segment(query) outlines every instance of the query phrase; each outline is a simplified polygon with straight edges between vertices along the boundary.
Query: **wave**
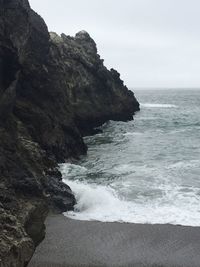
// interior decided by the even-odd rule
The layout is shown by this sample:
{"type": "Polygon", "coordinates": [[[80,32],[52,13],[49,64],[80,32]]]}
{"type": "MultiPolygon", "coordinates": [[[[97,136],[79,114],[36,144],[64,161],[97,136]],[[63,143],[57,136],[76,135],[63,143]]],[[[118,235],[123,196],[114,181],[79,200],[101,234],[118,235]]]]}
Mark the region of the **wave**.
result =
{"type": "Polygon", "coordinates": [[[65,181],[72,189],[75,194],[77,201],[75,208],[75,211],[71,211],[64,214],[66,216],[72,219],[87,221],[117,222],[118,222],[159,224],[164,224],[168,223],[194,226],[200,226],[200,214],[196,212],[199,208],[199,199],[196,199],[194,192],[185,192],[185,198],[180,196],[184,193],[178,195],[178,191],[169,196],[169,200],[172,197],[176,197],[177,204],[173,206],[169,203],[163,201],[162,203],[156,202],[145,202],[145,200],[136,202],[123,200],[118,197],[113,189],[106,186],[84,184],[77,181],[65,181]]]}
{"type": "Polygon", "coordinates": [[[148,103],[141,103],[140,105],[141,107],[154,108],[177,108],[178,106],[171,104],[162,104],[148,103]]]}
{"type": "Polygon", "coordinates": [[[81,176],[87,173],[88,169],[79,165],[68,163],[64,163],[59,165],[61,173],[62,173],[64,177],[68,177],[68,178],[70,177],[81,176]]]}
{"type": "Polygon", "coordinates": [[[179,161],[175,163],[171,164],[166,167],[168,169],[176,169],[181,170],[190,169],[199,168],[200,166],[200,160],[189,160],[185,161],[179,161]]]}
{"type": "MultiPolygon", "coordinates": [[[[62,166],[63,181],[70,186],[76,197],[77,203],[75,206],[75,210],[65,213],[66,216],[72,219],[88,221],[95,220],[95,221],[112,222],[146,223],[155,224],[164,224],[168,223],[195,226],[200,226],[200,218],[199,205],[200,197],[198,188],[191,188],[171,185],[169,184],[163,184],[159,189],[163,191],[158,198],[150,199],[143,195],[141,195],[133,200],[129,201],[120,197],[115,189],[110,186],[96,184],[96,183],[81,182],[77,180],[69,180],[68,173],[69,163],[66,168],[62,166]]],[[[82,167],[77,165],[77,170],[80,171],[82,167]]],[[[75,168],[76,164],[72,166],[75,168]]],[[[85,171],[83,167],[82,171],[85,171]]]]}
{"type": "Polygon", "coordinates": [[[134,136],[143,135],[143,133],[141,132],[127,132],[122,135],[127,136],[134,136]]]}
{"type": "Polygon", "coordinates": [[[72,189],[75,195],[77,202],[75,206],[75,211],[66,213],[67,216],[73,218],[80,220],[85,220],[114,221],[118,221],[118,214],[117,210],[122,208],[122,203],[117,197],[114,190],[110,187],[92,184],[82,183],[84,182],[64,180],[72,189]]]}

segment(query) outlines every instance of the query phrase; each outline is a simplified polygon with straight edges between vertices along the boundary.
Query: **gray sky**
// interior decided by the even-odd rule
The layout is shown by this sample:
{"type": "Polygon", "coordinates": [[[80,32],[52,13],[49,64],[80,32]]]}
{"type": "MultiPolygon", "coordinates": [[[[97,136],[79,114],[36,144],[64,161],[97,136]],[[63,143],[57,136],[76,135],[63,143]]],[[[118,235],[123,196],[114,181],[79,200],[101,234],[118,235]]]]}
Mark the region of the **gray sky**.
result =
{"type": "Polygon", "coordinates": [[[105,65],[109,68],[113,67],[120,72],[122,78],[129,87],[200,87],[200,0],[94,0],[30,0],[32,8],[40,14],[45,19],[50,31],[72,35],[81,30],[86,30],[97,43],[98,50],[101,57],[105,59],[105,65]]]}

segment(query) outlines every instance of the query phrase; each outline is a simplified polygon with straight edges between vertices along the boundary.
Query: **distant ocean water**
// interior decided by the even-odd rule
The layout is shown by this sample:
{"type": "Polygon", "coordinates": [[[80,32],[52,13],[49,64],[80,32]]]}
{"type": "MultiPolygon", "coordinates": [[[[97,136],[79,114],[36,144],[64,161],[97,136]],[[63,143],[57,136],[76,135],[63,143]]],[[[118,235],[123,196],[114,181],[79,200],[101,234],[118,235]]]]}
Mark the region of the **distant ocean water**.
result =
{"type": "Polygon", "coordinates": [[[116,221],[138,223],[166,223],[196,226],[200,226],[200,90],[136,90],[135,94],[141,104],[141,111],[137,113],[134,120],[126,123],[109,121],[102,128],[104,133],[85,138],[89,149],[88,155],[83,157],[77,164],[64,164],[60,166],[63,176],[63,180],[71,187],[77,198],[77,204],[74,211],[64,214],[72,219],[85,220],[96,220],[110,222],[116,221]]]}

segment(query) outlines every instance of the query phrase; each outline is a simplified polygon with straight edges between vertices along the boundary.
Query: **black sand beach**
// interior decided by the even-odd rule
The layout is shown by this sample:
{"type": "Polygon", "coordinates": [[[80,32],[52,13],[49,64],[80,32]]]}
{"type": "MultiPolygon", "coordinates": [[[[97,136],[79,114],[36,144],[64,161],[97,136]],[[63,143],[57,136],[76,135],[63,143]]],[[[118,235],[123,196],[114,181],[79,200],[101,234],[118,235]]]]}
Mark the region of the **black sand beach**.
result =
{"type": "Polygon", "coordinates": [[[36,252],[28,267],[49,267],[96,266],[147,267],[200,267],[200,227],[189,227],[166,225],[143,225],[137,224],[115,223],[90,222],[71,220],[61,215],[49,216],[46,221],[46,238],[36,250],[36,252]]]}

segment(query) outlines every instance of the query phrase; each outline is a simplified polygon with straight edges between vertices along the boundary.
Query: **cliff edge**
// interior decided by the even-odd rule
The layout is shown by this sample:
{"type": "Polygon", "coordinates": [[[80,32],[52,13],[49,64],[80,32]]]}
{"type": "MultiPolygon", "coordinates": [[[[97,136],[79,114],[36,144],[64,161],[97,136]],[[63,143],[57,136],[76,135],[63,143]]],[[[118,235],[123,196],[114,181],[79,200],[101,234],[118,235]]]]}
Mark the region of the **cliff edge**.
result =
{"type": "Polygon", "coordinates": [[[46,25],[42,18],[30,8],[28,0],[0,0],[0,266],[22,267],[27,265],[34,252],[35,247],[44,237],[44,221],[48,211],[61,212],[72,209],[75,203],[75,199],[69,187],[62,183],[62,178],[57,165],[71,158],[77,158],[88,151],[83,141],[83,136],[95,132],[95,128],[110,120],[131,120],[135,112],[139,110],[139,104],[131,91],[127,89],[116,70],[107,70],[97,52],[96,44],[86,31],[81,31],[74,37],[49,33],[46,25]]]}

